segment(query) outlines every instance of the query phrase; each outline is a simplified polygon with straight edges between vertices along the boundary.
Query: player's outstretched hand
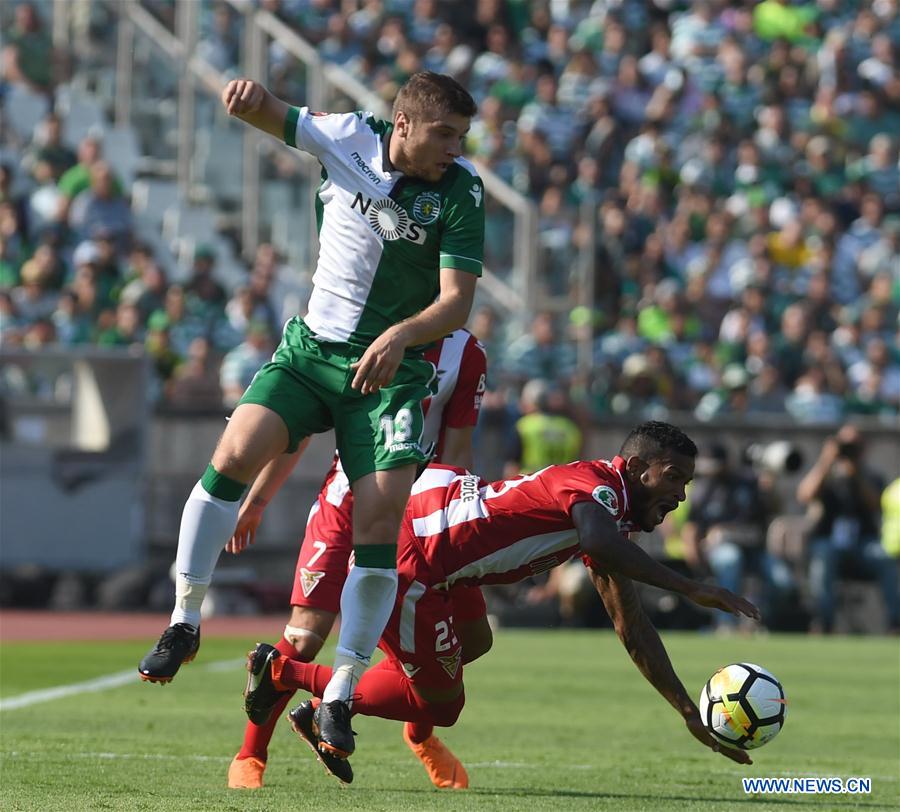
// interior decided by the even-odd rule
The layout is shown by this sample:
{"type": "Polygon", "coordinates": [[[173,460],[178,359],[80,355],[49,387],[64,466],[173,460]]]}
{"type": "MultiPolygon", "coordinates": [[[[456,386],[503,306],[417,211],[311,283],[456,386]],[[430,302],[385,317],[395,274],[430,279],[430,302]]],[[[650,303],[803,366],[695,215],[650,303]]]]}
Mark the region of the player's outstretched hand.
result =
{"type": "Polygon", "coordinates": [[[745,764],[752,764],[752,760],[746,751],[721,745],[714,739],[703,724],[699,716],[692,716],[684,720],[691,734],[704,745],[730,759],[738,763],[745,764]]]}
{"type": "Polygon", "coordinates": [[[263,516],[264,508],[248,498],[243,504],[239,513],[237,525],[231,539],[226,543],[225,550],[233,554],[239,554],[255,542],[255,535],[263,516]]]}
{"type": "Polygon", "coordinates": [[[738,616],[743,615],[758,621],[760,617],[760,612],[754,604],[742,597],[726,589],[715,586],[697,583],[688,597],[695,603],[704,607],[717,609],[731,613],[738,616]]]}
{"type": "Polygon", "coordinates": [[[248,79],[235,79],[228,82],[222,92],[222,102],[229,115],[238,115],[256,112],[261,106],[267,92],[262,84],[248,79]]]}

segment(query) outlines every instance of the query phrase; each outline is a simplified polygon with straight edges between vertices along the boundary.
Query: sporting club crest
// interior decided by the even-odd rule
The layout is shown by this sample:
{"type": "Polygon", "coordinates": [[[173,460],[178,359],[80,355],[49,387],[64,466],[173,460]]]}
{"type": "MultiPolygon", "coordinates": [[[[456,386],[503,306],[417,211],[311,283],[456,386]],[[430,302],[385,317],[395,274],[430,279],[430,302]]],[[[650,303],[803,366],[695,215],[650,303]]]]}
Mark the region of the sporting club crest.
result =
{"type": "Polygon", "coordinates": [[[616,515],[619,510],[619,506],[618,497],[615,491],[611,487],[604,485],[600,485],[595,488],[592,493],[593,499],[605,507],[612,515],[616,515]]]}
{"type": "Polygon", "coordinates": [[[438,193],[434,192],[423,192],[416,197],[413,204],[413,216],[417,222],[423,225],[430,225],[436,221],[440,213],[440,197],[438,193]]]}

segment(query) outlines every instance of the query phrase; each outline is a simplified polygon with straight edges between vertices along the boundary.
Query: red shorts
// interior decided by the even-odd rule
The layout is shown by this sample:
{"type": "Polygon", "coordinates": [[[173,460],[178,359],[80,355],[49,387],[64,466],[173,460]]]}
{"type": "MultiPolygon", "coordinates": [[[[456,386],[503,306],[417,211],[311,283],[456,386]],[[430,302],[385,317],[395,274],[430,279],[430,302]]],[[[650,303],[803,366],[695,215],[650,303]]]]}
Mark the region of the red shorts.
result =
{"type": "Polygon", "coordinates": [[[428,588],[405,572],[402,559],[398,566],[399,585],[397,603],[380,641],[379,646],[389,658],[397,662],[414,685],[443,691],[461,683],[463,675],[462,654],[462,643],[457,634],[458,628],[485,616],[486,606],[479,587],[459,587],[449,590],[439,590],[428,588]]]}
{"type": "Polygon", "coordinates": [[[347,492],[339,507],[329,502],[324,488],[311,509],[296,566],[291,604],[336,613],[340,611],[340,598],[347,572],[352,549],[352,496],[347,492]]]}
{"type": "MultiPolygon", "coordinates": [[[[454,623],[458,626],[476,621],[486,615],[486,606],[479,587],[457,586],[449,590],[424,589],[422,582],[416,582],[416,572],[423,564],[416,556],[401,554],[398,563],[398,590],[397,605],[385,630],[380,647],[390,657],[398,662],[414,683],[433,688],[446,688],[462,679],[461,646],[454,631],[454,623]]],[[[352,552],[352,495],[347,493],[339,506],[329,502],[324,488],[310,512],[297,564],[291,600],[292,605],[322,610],[337,614],[340,610],[340,598],[352,552]]]]}

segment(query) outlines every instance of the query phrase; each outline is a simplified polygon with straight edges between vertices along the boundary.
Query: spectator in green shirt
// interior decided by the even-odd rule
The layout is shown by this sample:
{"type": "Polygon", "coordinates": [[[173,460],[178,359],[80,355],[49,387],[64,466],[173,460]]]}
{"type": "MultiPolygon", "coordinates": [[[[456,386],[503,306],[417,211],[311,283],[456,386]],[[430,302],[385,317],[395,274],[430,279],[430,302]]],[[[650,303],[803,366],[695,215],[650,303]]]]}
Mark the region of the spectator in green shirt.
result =
{"type": "MultiPolygon", "coordinates": [[[[102,160],[102,142],[96,136],[88,135],[79,144],[77,154],[78,162],[62,174],[58,184],[59,190],[62,196],[57,218],[61,222],[67,223],[72,202],[81,193],[89,189],[91,185],[91,170],[94,165],[102,160]]],[[[112,182],[112,190],[117,195],[121,195],[123,191],[121,183],[113,173],[112,182]]]]}

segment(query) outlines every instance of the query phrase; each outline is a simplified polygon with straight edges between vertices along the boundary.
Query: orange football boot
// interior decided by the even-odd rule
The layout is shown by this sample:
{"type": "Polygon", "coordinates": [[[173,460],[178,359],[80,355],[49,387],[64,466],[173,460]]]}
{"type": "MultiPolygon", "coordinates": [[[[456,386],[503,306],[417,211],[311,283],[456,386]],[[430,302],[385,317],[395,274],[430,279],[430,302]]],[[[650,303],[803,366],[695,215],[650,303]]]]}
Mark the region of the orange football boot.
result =
{"type": "Polygon", "coordinates": [[[405,724],[403,730],[403,739],[416,756],[423,764],[433,784],[439,788],[465,789],[469,786],[467,773],[463,765],[459,760],[434,734],[421,743],[416,743],[411,740],[408,729],[409,725],[405,724]]]}
{"type": "Polygon", "coordinates": [[[266,762],[254,757],[240,759],[236,756],[230,764],[228,772],[228,787],[234,789],[257,789],[263,787],[263,776],[266,766],[266,762]]]}

